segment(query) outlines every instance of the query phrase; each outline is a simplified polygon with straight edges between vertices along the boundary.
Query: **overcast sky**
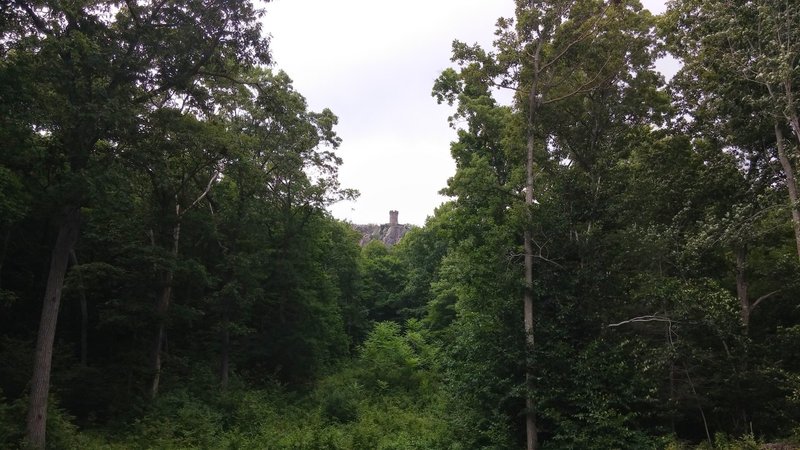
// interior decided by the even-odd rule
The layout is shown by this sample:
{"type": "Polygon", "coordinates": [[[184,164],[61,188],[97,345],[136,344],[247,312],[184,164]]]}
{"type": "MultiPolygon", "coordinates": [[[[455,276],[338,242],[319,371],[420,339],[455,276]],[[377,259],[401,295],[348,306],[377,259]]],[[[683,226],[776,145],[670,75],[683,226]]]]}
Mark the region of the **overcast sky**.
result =
{"type": "MultiPolygon", "coordinates": [[[[334,216],[355,223],[387,223],[390,210],[399,210],[399,222],[421,225],[446,198],[438,195],[455,168],[449,152],[449,144],[456,136],[446,121],[451,108],[437,104],[430,94],[433,82],[443,69],[450,67],[451,45],[454,39],[490,47],[497,17],[513,17],[514,0],[406,0],[402,2],[378,0],[272,0],[266,7],[265,28],[272,36],[271,46],[276,68],[284,70],[294,81],[294,88],[307,98],[310,109],[317,111],[328,107],[340,118],[337,131],[343,142],[338,152],[345,162],[340,169],[340,181],[344,187],[357,189],[362,193],[357,201],[339,203],[330,208],[334,216]]],[[[642,3],[656,14],[664,10],[664,0],[646,0],[642,3]]]]}

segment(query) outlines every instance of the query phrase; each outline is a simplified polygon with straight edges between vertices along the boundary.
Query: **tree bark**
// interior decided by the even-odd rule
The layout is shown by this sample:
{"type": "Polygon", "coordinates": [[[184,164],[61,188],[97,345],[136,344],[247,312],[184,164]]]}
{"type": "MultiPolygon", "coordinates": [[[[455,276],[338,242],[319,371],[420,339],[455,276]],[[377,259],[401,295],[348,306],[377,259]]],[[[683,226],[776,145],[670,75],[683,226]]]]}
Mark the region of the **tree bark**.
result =
{"type": "MultiPolygon", "coordinates": [[[[152,352],[151,369],[153,376],[150,392],[151,399],[155,399],[158,394],[162,364],[162,354],[164,342],[167,313],[170,305],[174,278],[174,269],[168,268],[163,275],[162,280],[162,289],[156,307],[156,313],[158,324],[152,352]]],[[[171,254],[173,262],[177,260],[179,245],[181,225],[180,220],[180,209],[176,206],[177,215],[176,219],[177,221],[173,227],[172,240],[172,247],[171,254]]]]}
{"type": "Polygon", "coordinates": [[[538,87],[541,52],[541,39],[537,44],[533,55],[534,77],[531,84],[528,100],[529,109],[527,123],[526,162],[525,200],[526,212],[526,221],[523,235],[525,284],[523,297],[526,357],[526,450],[538,450],[538,430],[536,422],[536,412],[532,396],[534,376],[532,362],[535,346],[535,336],[533,290],[533,274],[534,270],[532,234],[531,230],[533,201],[534,179],[535,120],[539,103],[539,94],[538,87]]]}
{"type": "Polygon", "coordinates": [[[748,295],[748,285],[745,273],[746,269],[747,251],[745,246],[740,246],[736,251],[736,281],[737,297],[740,303],[741,311],[741,318],[744,330],[746,336],[748,333],[751,307],[748,295]]]}
{"type": "Polygon", "coordinates": [[[171,298],[173,275],[173,271],[170,269],[164,278],[164,282],[167,283],[162,289],[156,308],[158,324],[152,352],[151,369],[153,376],[150,391],[151,399],[155,399],[158,394],[162,364],[162,354],[165,331],[166,315],[171,298]]]}
{"type": "Polygon", "coordinates": [[[47,413],[53,346],[63,286],[70,254],[77,240],[80,226],[80,209],[76,205],[66,208],[51,255],[51,259],[38,332],[31,386],[29,409],[27,416],[27,439],[29,447],[37,449],[45,449],[47,413]]]}
{"type": "Polygon", "coordinates": [[[786,93],[786,98],[787,108],[784,114],[786,117],[798,143],[797,151],[800,151],[800,119],[794,104],[794,95],[792,87],[792,79],[787,79],[784,84],[784,89],[786,93]]]}
{"type": "Polygon", "coordinates": [[[798,257],[800,260],[800,210],[798,210],[798,190],[792,165],[786,154],[784,146],[784,138],[783,133],[777,121],[774,124],[774,129],[779,159],[786,178],[786,182],[789,195],[793,226],[795,234],[796,246],[798,257]]]}
{"type": "MultiPolygon", "coordinates": [[[[533,282],[533,248],[529,217],[523,234],[524,246],[524,260],[525,282],[523,299],[524,311],[524,327],[526,338],[525,346],[526,363],[526,446],[527,450],[536,450],[538,446],[538,433],[535,409],[532,397],[533,383],[533,369],[531,362],[535,346],[534,327],[533,282]]],[[[533,203],[533,138],[532,134],[528,137],[526,169],[527,173],[526,190],[526,205],[528,209],[528,216],[533,203]]]]}
{"type": "MultiPolygon", "coordinates": [[[[170,267],[165,270],[162,277],[162,287],[156,307],[156,313],[158,324],[151,357],[151,369],[153,376],[150,391],[151,399],[155,399],[158,394],[162,364],[162,356],[166,334],[166,324],[167,314],[171,300],[174,278],[174,268],[170,267]]],[[[201,202],[209,193],[214,183],[222,172],[218,168],[210,178],[203,192],[186,208],[181,208],[180,198],[180,189],[174,193],[175,203],[175,212],[172,236],[171,260],[174,265],[178,258],[182,218],[186,213],[201,202]]],[[[154,235],[151,230],[152,245],[156,245],[154,235]]]]}

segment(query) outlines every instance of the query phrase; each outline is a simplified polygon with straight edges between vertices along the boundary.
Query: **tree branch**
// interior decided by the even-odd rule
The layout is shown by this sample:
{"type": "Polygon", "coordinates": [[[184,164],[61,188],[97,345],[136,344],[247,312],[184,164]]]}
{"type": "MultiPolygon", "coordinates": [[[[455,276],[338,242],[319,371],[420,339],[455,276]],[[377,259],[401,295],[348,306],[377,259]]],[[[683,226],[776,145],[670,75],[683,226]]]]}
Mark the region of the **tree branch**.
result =
{"type": "Polygon", "coordinates": [[[27,3],[21,0],[15,0],[15,3],[24,10],[32,21],[36,29],[40,32],[47,35],[52,35],[52,30],[47,27],[45,23],[27,3]]]}
{"type": "Polygon", "coordinates": [[[137,28],[137,29],[141,28],[141,22],[139,18],[139,17],[135,11],[133,6],[130,1],[131,0],[125,0],[125,3],[137,28]]]}
{"type": "Polygon", "coordinates": [[[750,311],[754,310],[762,301],[767,299],[781,291],[780,289],[773,291],[759,297],[756,301],[752,303],[750,307],[750,311]]]}
{"type": "Polygon", "coordinates": [[[198,204],[201,200],[207,196],[210,191],[213,184],[217,179],[221,173],[221,170],[217,169],[214,173],[210,179],[205,189],[201,195],[196,198],[192,204],[179,213],[179,217],[183,215],[192,208],[198,204]]]}
{"type": "Polygon", "coordinates": [[[656,315],[646,315],[632,318],[615,324],[609,324],[608,327],[617,327],[625,324],[641,322],[651,322],[655,321],[660,322],[665,322],[672,323],[672,320],[670,318],[656,315]]]}

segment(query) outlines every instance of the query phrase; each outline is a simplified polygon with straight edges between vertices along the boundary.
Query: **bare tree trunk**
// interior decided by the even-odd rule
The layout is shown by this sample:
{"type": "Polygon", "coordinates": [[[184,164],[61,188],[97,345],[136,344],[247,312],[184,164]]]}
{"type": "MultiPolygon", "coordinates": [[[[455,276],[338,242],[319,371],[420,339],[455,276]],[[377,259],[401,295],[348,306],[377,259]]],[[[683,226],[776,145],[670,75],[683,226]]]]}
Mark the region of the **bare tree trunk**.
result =
{"type": "Polygon", "coordinates": [[[151,370],[153,375],[150,392],[151,399],[155,399],[158,393],[159,387],[162,363],[161,359],[164,340],[165,330],[166,315],[171,298],[172,285],[172,273],[171,269],[165,278],[165,283],[170,283],[163,287],[156,308],[158,319],[157,331],[152,352],[151,370]]]}
{"type": "Polygon", "coordinates": [[[794,102],[792,84],[792,79],[787,79],[784,84],[784,89],[786,93],[787,112],[784,113],[788,121],[798,143],[797,151],[800,151],[800,119],[795,108],[794,102]]]}
{"type": "MultiPolygon", "coordinates": [[[[171,301],[174,278],[174,268],[168,268],[164,273],[162,279],[162,289],[156,307],[156,312],[158,324],[151,357],[151,369],[153,376],[150,392],[151,399],[155,399],[158,394],[162,364],[162,356],[166,334],[166,324],[167,314],[171,301]]],[[[182,218],[184,214],[194,207],[207,196],[221,172],[219,168],[211,176],[203,192],[187,207],[182,209],[178,192],[174,193],[175,203],[175,213],[172,234],[172,244],[171,255],[173,264],[177,261],[178,257],[182,218]]],[[[151,229],[151,238],[155,246],[155,239],[151,229]]]]}
{"type": "Polygon", "coordinates": [[[737,297],[740,303],[741,313],[741,318],[744,330],[746,336],[748,333],[751,307],[748,295],[748,285],[745,272],[746,268],[747,252],[746,247],[742,245],[736,251],[736,281],[737,297]]]}
{"type": "MultiPolygon", "coordinates": [[[[156,335],[152,352],[151,370],[153,374],[153,378],[150,391],[151,398],[155,399],[158,394],[162,364],[162,354],[165,336],[165,330],[167,314],[171,300],[174,277],[174,270],[170,267],[164,274],[162,280],[162,289],[156,307],[156,312],[158,323],[156,335]]],[[[179,214],[173,227],[173,245],[171,253],[174,262],[177,260],[181,226],[179,214]]],[[[175,208],[179,212],[180,208],[175,208]]]]}
{"type": "Polygon", "coordinates": [[[775,121],[774,128],[779,158],[786,180],[791,209],[792,219],[795,235],[797,254],[800,259],[800,212],[798,209],[798,191],[793,168],[790,161],[787,156],[784,146],[784,137],[780,125],[775,121]]]}
{"type": "Polygon", "coordinates": [[[529,109],[528,113],[526,153],[526,175],[525,192],[526,220],[523,236],[525,284],[523,297],[524,313],[524,326],[526,337],[525,350],[526,360],[526,450],[538,450],[538,430],[536,422],[536,413],[532,395],[534,374],[532,364],[532,360],[535,348],[534,326],[533,277],[534,266],[533,261],[533,246],[531,234],[534,180],[535,119],[539,104],[537,86],[538,82],[541,42],[540,42],[534,55],[534,79],[531,85],[528,101],[529,109]]]}
{"type": "MultiPolygon", "coordinates": [[[[524,308],[524,326],[526,337],[526,432],[527,450],[534,450],[538,449],[538,431],[536,423],[536,414],[532,396],[533,369],[531,362],[535,346],[534,327],[533,282],[533,248],[530,227],[530,220],[528,220],[524,232],[524,257],[525,283],[523,300],[524,308]]],[[[526,205],[530,213],[530,208],[533,204],[533,134],[531,130],[528,140],[526,172],[527,170],[526,191],[526,205]]]]}
{"type": "MultiPolygon", "coordinates": [[[[525,55],[532,58],[531,76],[527,102],[528,109],[527,124],[527,143],[525,192],[526,220],[523,238],[524,254],[525,287],[523,296],[526,342],[526,450],[537,450],[539,446],[536,413],[532,396],[533,390],[534,369],[531,363],[535,348],[534,334],[535,330],[533,292],[534,257],[531,227],[533,221],[532,210],[534,203],[534,155],[537,117],[540,107],[545,104],[543,97],[547,88],[541,85],[552,65],[565,57],[567,50],[575,44],[589,37],[588,31],[576,37],[574,41],[566,45],[563,51],[547,58],[543,51],[545,43],[549,42],[555,29],[553,24],[546,24],[532,33],[536,35],[531,51],[526,50],[525,55]]],[[[590,87],[594,80],[571,93],[548,101],[553,102],[573,96],[590,87]]],[[[590,26],[589,31],[594,30],[600,17],[604,17],[608,5],[605,5],[600,13],[590,26]]],[[[536,8],[535,2],[529,2],[529,7],[536,8]]],[[[554,17],[557,23],[562,17],[554,17]]],[[[522,5],[518,1],[518,9],[522,5]]]]}
{"type": "Polygon", "coordinates": [[[80,209],[76,207],[67,207],[61,223],[56,241],[51,254],[50,268],[47,281],[38,333],[31,387],[29,410],[27,416],[27,440],[30,447],[36,449],[45,449],[48,399],[54,339],[63,286],[70,254],[77,240],[80,224],[80,209]]]}
{"type": "Polygon", "coordinates": [[[691,377],[687,366],[683,363],[683,367],[690,387],[695,398],[697,402],[697,406],[703,423],[708,443],[711,444],[712,440],[708,423],[702,404],[701,400],[697,392],[694,384],[691,377]]]}

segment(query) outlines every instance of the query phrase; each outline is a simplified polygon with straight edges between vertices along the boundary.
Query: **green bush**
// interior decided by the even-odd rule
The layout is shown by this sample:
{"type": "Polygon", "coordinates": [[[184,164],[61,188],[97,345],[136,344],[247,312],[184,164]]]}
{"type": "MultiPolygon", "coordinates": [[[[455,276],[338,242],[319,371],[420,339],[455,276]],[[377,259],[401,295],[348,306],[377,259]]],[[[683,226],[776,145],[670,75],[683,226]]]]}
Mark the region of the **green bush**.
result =
{"type": "Polygon", "coordinates": [[[18,444],[24,435],[24,428],[21,416],[21,411],[18,405],[8,403],[0,390],[0,448],[12,448],[18,444]]]}
{"type": "Polygon", "coordinates": [[[738,439],[732,438],[724,433],[716,433],[712,442],[705,441],[693,446],[680,441],[674,435],[666,441],[662,448],[665,450],[687,450],[691,449],[700,450],[759,450],[763,447],[759,444],[753,435],[745,435],[738,439]]]}
{"type": "Polygon", "coordinates": [[[358,410],[357,389],[352,389],[344,390],[338,390],[328,391],[322,399],[322,410],[324,417],[332,421],[342,423],[354,422],[358,417],[358,410]]]}
{"type": "Polygon", "coordinates": [[[222,426],[222,415],[207,404],[193,396],[186,391],[181,390],[163,394],[154,404],[152,410],[134,423],[133,432],[135,443],[141,448],[162,448],[217,447],[221,438],[222,426]]]}
{"type": "MultiPolygon", "coordinates": [[[[46,429],[46,449],[69,450],[73,449],[80,450],[93,447],[89,446],[79,433],[77,427],[74,423],[74,418],[61,408],[55,395],[51,394],[49,398],[46,429]]],[[[25,421],[28,405],[28,397],[22,397],[10,403],[6,400],[0,391],[0,448],[25,448],[25,421]]]]}
{"type": "Polygon", "coordinates": [[[404,333],[399,324],[392,322],[380,322],[376,324],[360,349],[360,355],[355,367],[361,381],[367,388],[376,393],[386,393],[391,391],[408,393],[431,388],[431,375],[428,368],[433,357],[433,350],[426,341],[419,321],[409,320],[406,324],[406,329],[404,333]]]}

